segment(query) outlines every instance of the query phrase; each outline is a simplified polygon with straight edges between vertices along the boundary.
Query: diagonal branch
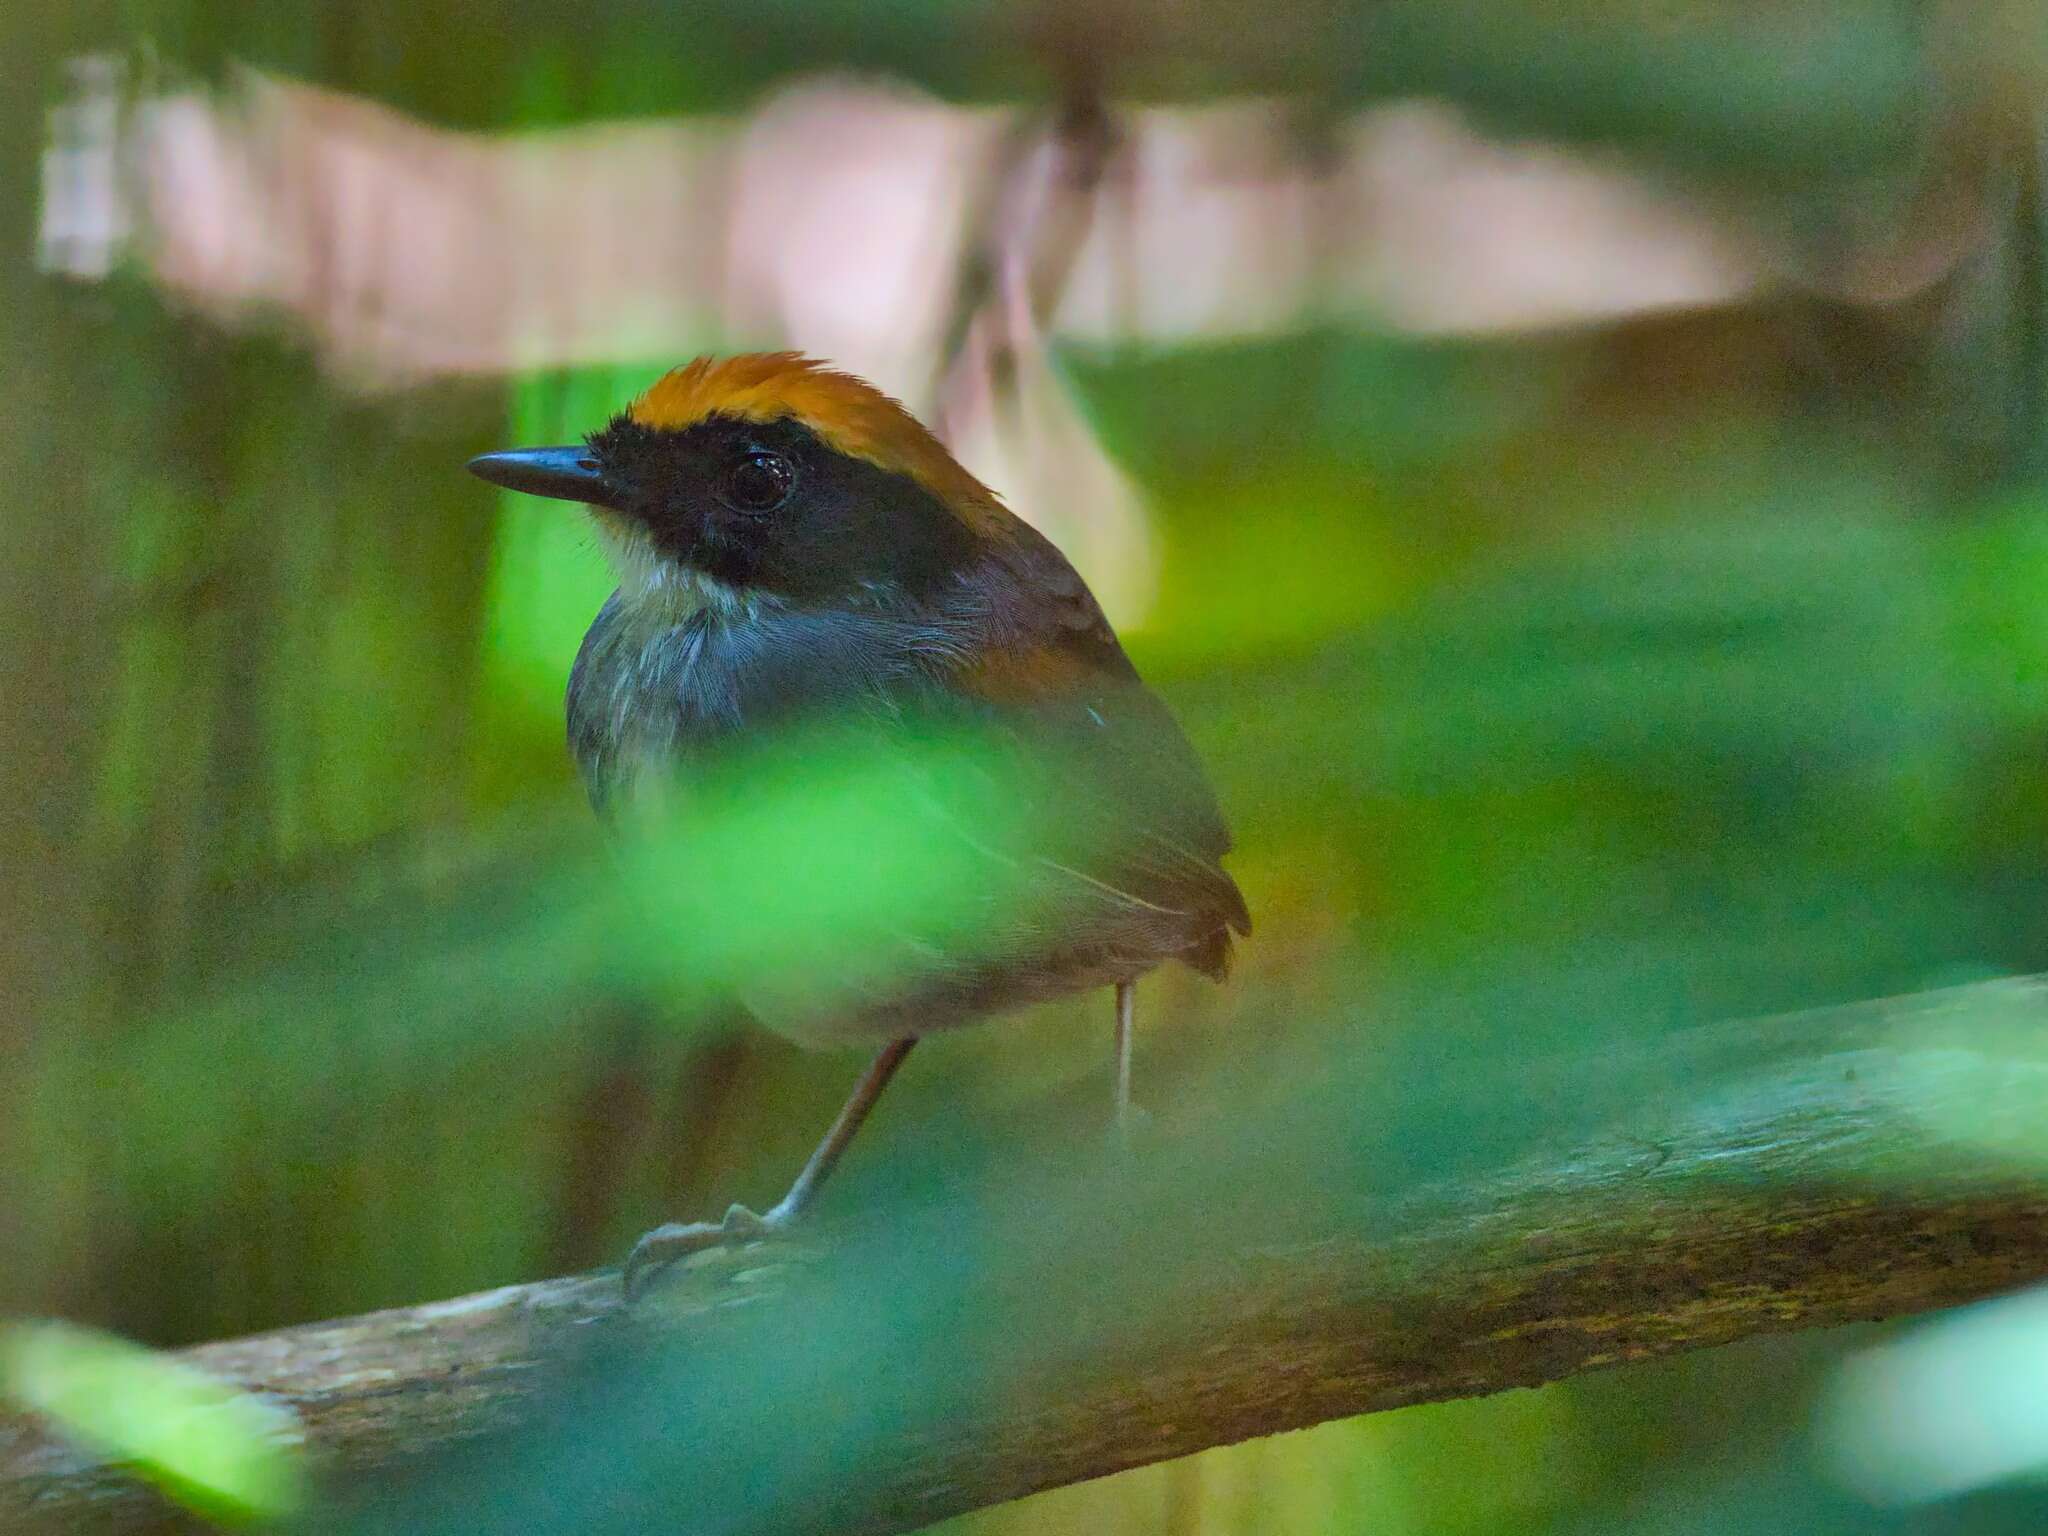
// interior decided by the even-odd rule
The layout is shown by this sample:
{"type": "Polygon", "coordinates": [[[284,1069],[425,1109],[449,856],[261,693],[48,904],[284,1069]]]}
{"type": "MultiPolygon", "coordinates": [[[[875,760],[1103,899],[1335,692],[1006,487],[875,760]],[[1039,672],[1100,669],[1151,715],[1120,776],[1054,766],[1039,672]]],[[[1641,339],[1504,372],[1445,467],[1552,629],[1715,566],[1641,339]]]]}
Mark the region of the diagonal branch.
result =
{"type": "MultiPolygon", "coordinates": [[[[351,1529],[545,1528],[675,1530],[905,1531],[968,1509],[1252,1436],[1430,1399],[1479,1394],[1768,1332],[1908,1314],[2048,1278],[2048,984],[2005,982],[1680,1034],[1631,1057],[1517,1070],[1485,1088],[1489,1111],[1554,1114],[1562,1133],[1503,1160],[1352,1200],[1329,1191],[1358,1180],[1323,1133],[1361,1123],[1357,1083],[1263,1119],[1259,1139],[1169,1148],[1109,1208],[1050,1178],[963,1215],[958,1192],[801,1243],[704,1256],[640,1313],[623,1313],[614,1276],[566,1278],[196,1348],[187,1359],[293,1407],[321,1464],[380,1501],[351,1506],[351,1529]]],[[[22,1424],[0,1437],[0,1528],[137,1532],[175,1525],[152,1494],[22,1424]]]]}

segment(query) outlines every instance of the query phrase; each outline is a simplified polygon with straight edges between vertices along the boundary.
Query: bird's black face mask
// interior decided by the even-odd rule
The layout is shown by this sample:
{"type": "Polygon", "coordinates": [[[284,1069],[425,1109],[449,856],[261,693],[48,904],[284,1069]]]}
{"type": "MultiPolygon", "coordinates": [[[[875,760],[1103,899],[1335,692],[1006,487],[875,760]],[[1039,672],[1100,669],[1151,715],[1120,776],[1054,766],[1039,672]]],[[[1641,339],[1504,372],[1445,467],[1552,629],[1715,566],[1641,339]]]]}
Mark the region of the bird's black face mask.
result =
{"type": "Polygon", "coordinates": [[[681,430],[660,430],[621,415],[582,445],[487,454],[471,462],[472,472],[509,489],[587,503],[647,538],[653,558],[675,563],[734,592],[806,603],[924,597],[972,566],[977,536],[940,499],[913,478],[835,450],[794,419],[755,422],[715,413],[681,430]]]}

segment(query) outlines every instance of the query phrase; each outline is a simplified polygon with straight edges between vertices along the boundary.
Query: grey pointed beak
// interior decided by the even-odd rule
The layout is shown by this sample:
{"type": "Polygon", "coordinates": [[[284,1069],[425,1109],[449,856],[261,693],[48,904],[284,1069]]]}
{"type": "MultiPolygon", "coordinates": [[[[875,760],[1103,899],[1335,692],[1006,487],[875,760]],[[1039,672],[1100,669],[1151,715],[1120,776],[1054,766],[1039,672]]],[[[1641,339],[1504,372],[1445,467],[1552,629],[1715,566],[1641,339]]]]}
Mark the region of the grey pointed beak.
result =
{"type": "Polygon", "coordinates": [[[468,461],[467,470],[488,482],[517,492],[617,509],[620,493],[601,475],[599,461],[583,446],[558,446],[487,453],[468,461]]]}

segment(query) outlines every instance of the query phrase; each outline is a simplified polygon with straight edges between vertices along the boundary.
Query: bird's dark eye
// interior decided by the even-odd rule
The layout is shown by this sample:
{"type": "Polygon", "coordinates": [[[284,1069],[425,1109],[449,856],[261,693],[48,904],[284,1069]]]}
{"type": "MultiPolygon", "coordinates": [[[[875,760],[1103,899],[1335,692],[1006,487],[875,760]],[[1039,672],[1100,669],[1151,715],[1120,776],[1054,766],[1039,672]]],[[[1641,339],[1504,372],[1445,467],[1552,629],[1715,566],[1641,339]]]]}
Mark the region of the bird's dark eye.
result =
{"type": "Polygon", "coordinates": [[[783,455],[758,449],[743,456],[727,471],[723,488],[724,499],[736,510],[756,514],[770,512],[788,496],[795,476],[791,465],[783,455]]]}

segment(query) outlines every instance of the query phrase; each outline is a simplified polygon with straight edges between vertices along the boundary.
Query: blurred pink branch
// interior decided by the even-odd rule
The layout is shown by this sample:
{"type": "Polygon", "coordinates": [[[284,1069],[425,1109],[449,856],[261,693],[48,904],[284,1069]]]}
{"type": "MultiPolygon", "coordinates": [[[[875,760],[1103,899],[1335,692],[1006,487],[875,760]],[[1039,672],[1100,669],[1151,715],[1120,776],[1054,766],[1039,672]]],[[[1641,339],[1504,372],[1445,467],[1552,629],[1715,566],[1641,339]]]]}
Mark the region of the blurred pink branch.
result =
{"type": "MultiPolygon", "coordinates": [[[[230,92],[175,91],[117,112],[119,72],[105,61],[76,72],[74,96],[53,125],[41,244],[44,266],[90,279],[130,250],[156,282],[223,315],[254,307],[295,315],[342,366],[370,380],[669,358],[719,336],[787,336],[916,395],[914,364],[939,352],[951,321],[949,276],[988,234],[973,217],[974,177],[1009,131],[1007,114],[942,105],[904,91],[827,80],[786,91],[743,120],[675,119],[488,136],[442,130],[368,101],[250,73],[230,92]]],[[[1341,125],[1331,167],[1303,164],[1278,104],[1246,100],[1202,109],[1138,109],[1116,115],[1120,217],[1043,244],[1061,259],[1032,268],[1054,334],[1156,339],[1255,334],[1295,325],[1317,282],[1310,214],[1334,174],[1354,215],[1339,232],[1337,302],[1381,323],[1417,332],[1464,332],[1549,326],[1736,299],[1765,280],[1757,244],[1711,211],[1654,188],[1629,169],[1546,148],[1489,143],[1441,105],[1390,105],[1341,125]],[[1120,281],[1129,263],[1150,280],[1120,281]]],[[[1064,218],[1085,198],[1053,199],[1040,214],[1064,218]]],[[[1006,177],[1002,201],[1046,194],[1006,177]]]]}

